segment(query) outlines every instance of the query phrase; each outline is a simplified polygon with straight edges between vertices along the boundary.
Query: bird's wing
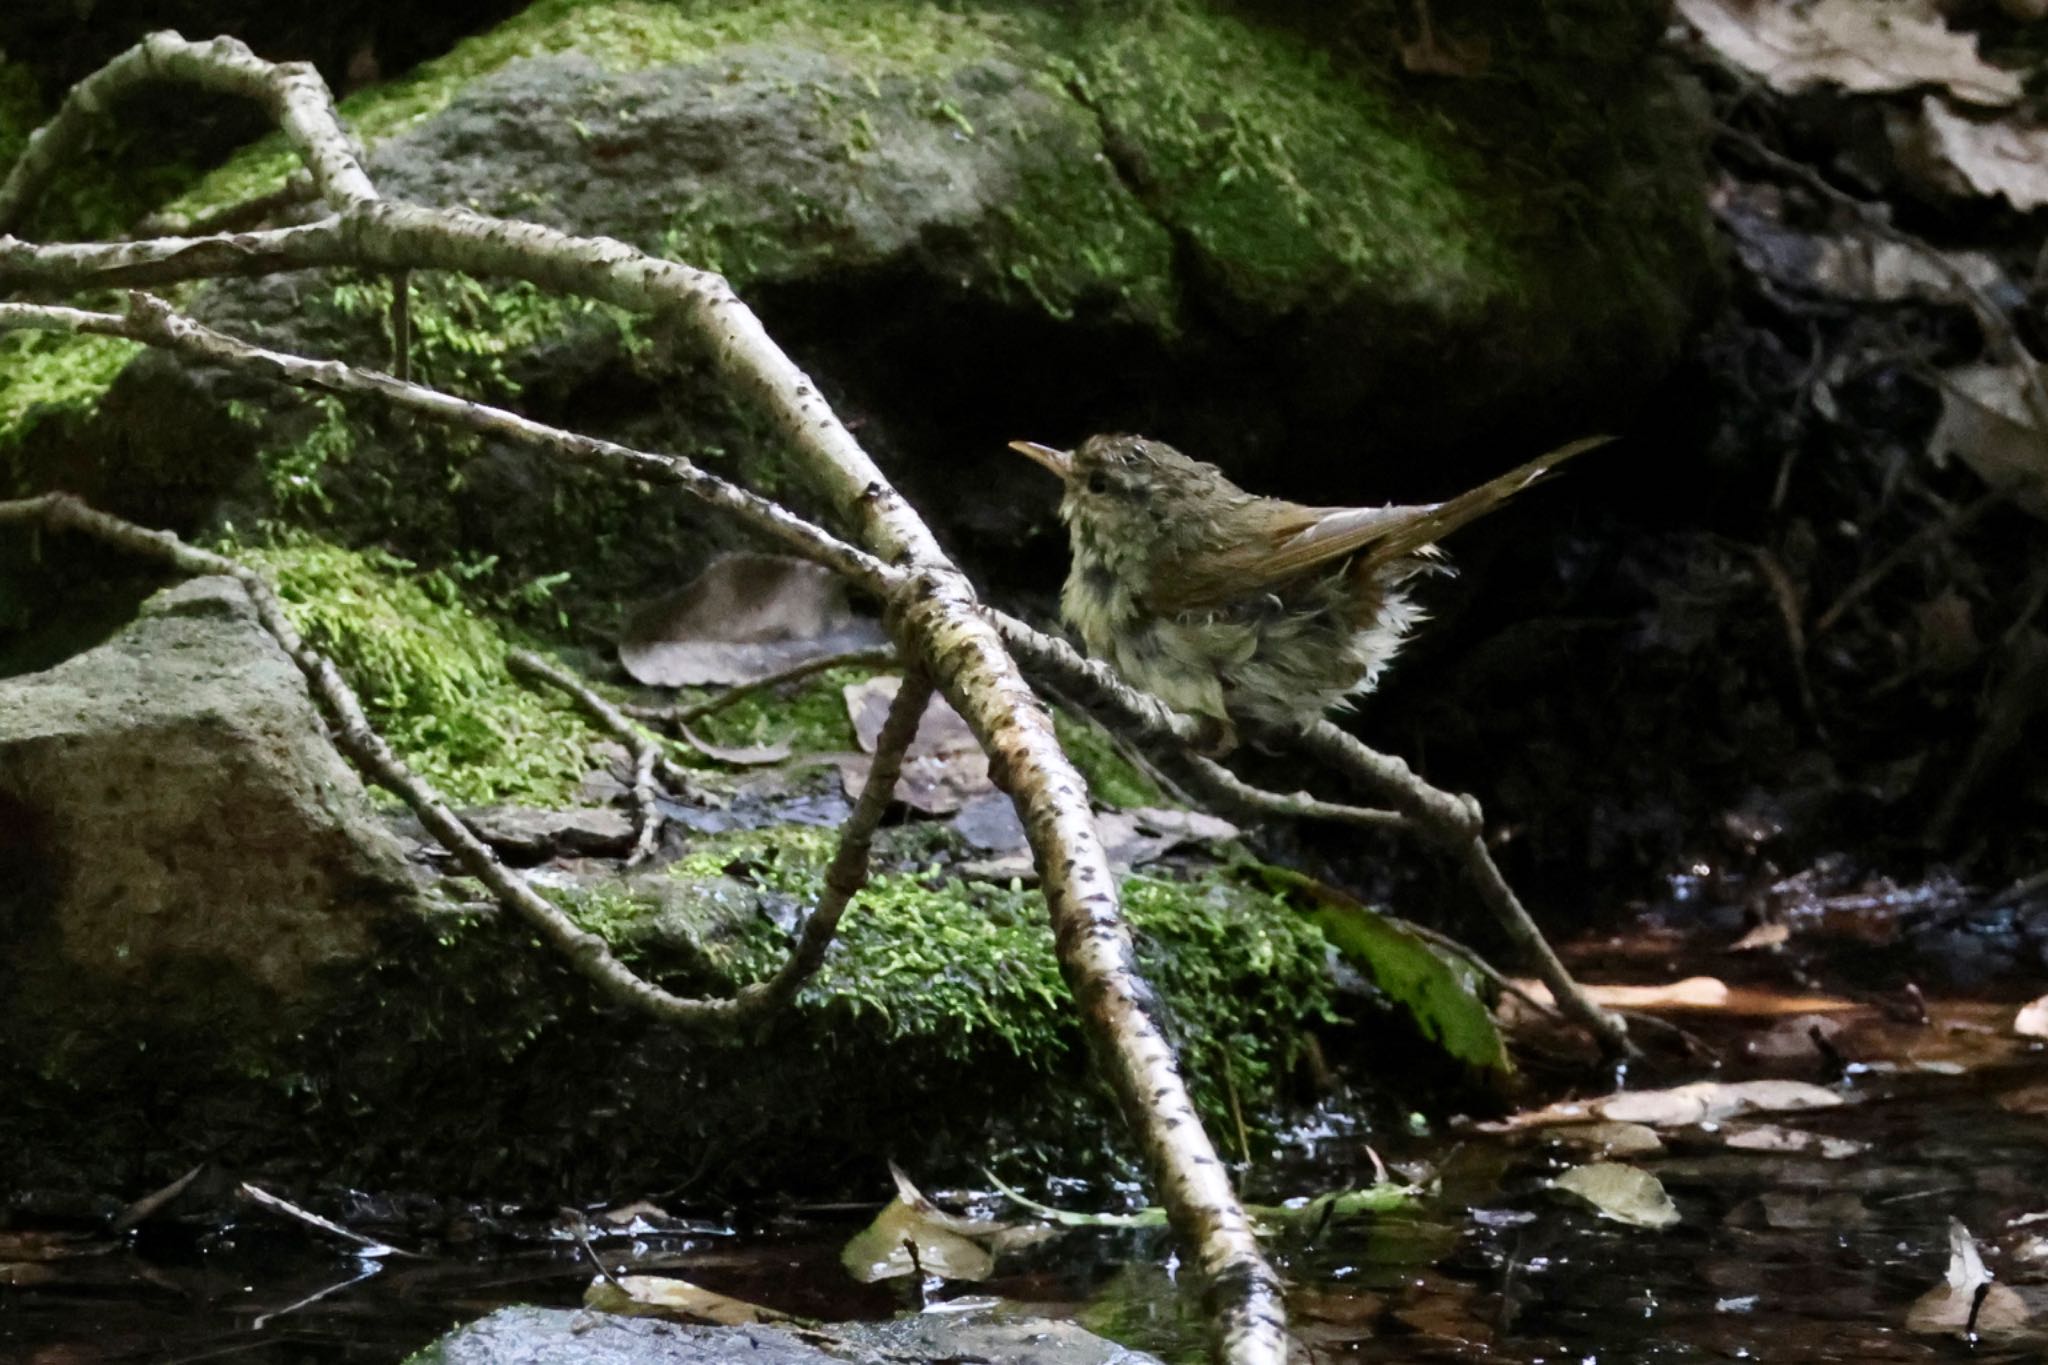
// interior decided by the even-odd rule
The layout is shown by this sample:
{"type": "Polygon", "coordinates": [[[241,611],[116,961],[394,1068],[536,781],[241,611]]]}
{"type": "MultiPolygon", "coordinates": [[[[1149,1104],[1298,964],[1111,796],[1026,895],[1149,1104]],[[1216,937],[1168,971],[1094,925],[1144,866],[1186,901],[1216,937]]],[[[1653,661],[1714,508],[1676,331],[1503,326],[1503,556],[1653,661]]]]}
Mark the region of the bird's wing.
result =
{"type": "Polygon", "coordinates": [[[1261,593],[1362,551],[1358,566],[1360,573],[1414,554],[1467,523],[1491,511],[1569,458],[1612,440],[1603,435],[1571,443],[1443,503],[1372,508],[1313,508],[1271,499],[1261,505],[1265,515],[1254,533],[1232,544],[1189,556],[1153,575],[1155,588],[1145,603],[1151,610],[1167,614],[1212,608],[1261,593]]]}

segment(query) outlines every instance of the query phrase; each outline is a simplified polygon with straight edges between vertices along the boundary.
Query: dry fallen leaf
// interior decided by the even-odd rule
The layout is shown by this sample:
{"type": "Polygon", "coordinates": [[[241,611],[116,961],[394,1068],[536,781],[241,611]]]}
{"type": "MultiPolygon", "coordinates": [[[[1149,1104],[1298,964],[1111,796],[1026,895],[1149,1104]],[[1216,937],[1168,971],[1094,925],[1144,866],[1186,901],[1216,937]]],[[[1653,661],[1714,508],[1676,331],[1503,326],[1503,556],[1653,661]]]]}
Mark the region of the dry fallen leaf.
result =
{"type": "Polygon", "coordinates": [[[1759,924],[1729,946],[1729,952],[1752,952],[1782,946],[1790,940],[1791,934],[1790,926],[1782,921],[1759,924]]]}
{"type": "Polygon", "coordinates": [[[794,1320],[787,1314],[718,1293],[681,1279],[642,1275],[625,1275],[613,1280],[602,1277],[594,1279],[584,1295],[585,1306],[599,1311],[626,1316],[654,1316],[677,1317],[728,1326],[794,1320]]]}
{"type": "Polygon", "coordinates": [[[2020,1009],[2012,1021],[2012,1031],[2019,1036],[2034,1038],[2048,1038],[2048,996],[2041,996],[2020,1009]]]}
{"type": "Polygon", "coordinates": [[[1927,0],[1821,0],[1807,5],[1785,0],[1677,0],[1680,12],[1720,58],[1757,75],[1780,92],[1795,93],[1823,84],[1857,92],[1895,91],[1938,85],[1965,102],[1991,106],[2011,105],[2022,96],[2020,76],[1985,62],[1977,55],[1975,35],[1949,31],[1936,7],[1927,0]]]}
{"type": "Polygon", "coordinates": [[[1846,1102],[1838,1092],[1804,1082],[1768,1079],[1729,1083],[1706,1081],[1657,1090],[1628,1091],[1598,1099],[1561,1102],[1509,1116],[1502,1120],[1474,1125],[1479,1131],[1504,1132],[1563,1124],[1582,1124],[1595,1120],[1672,1127],[1719,1121],[1750,1112],[1794,1111],[1836,1106],[1846,1102]]]}
{"type": "Polygon", "coordinates": [[[1911,147],[1901,147],[1902,163],[1922,170],[1940,188],[1956,193],[2004,198],[2022,213],[2048,205],[2048,128],[2007,119],[1979,122],[1951,112],[1942,100],[1930,96],[1922,102],[1918,127],[1908,125],[1894,138],[1910,140],[1911,147]]]}
{"type": "Polygon", "coordinates": [[[1605,1157],[1624,1157],[1646,1155],[1664,1150],[1664,1143],[1652,1127],[1638,1123],[1601,1121],[1560,1126],[1550,1135],[1554,1140],[1585,1148],[1605,1157]]]}
{"type": "Polygon", "coordinates": [[[890,1170],[898,1193],[873,1221],[845,1244],[840,1262],[854,1278],[864,1283],[919,1273],[955,1280],[980,1280],[993,1272],[997,1252],[1028,1246],[1057,1235],[1057,1229],[1042,1223],[1019,1224],[949,1213],[937,1206],[892,1162],[890,1170]]]}
{"type": "MultiPolygon", "coordinates": [[[[1992,488],[2006,492],[2018,506],[2037,517],[2048,519],[2048,435],[2034,418],[2029,401],[2030,379],[2021,367],[1990,365],[1961,366],[1939,374],[1942,412],[1928,440],[1928,452],[1938,463],[1955,454],[1992,488]]],[[[2048,377],[2036,366],[2036,375],[2047,385],[2048,377]]]]}
{"type": "Polygon", "coordinates": [[[1601,1216],[1630,1225],[1653,1229],[1667,1228],[1681,1221],[1680,1213],[1659,1180],[1640,1168],[1617,1163],[1595,1163],[1569,1169],[1551,1182],[1553,1187],[1574,1195],[1591,1205],[1601,1216]]]}
{"type": "Polygon", "coordinates": [[[1816,1155],[1831,1160],[1845,1159],[1867,1151],[1870,1144],[1852,1139],[1818,1134],[1771,1124],[1755,1124],[1728,1128],[1723,1137],[1728,1147],[1740,1150],[1816,1155]]]}
{"type": "Polygon", "coordinates": [[[1905,1327],[1914,1333],[1957,1336],[1970,1329],[1981,1335],[1997,1335],[2025,1327],[2029,1315],[2023,1299],[2012,1288],[1994,1283],[1967,1228],[1958,1219],[1949,1219],[1951,1257],[1944,1280],[1915,1301],[1907,1313],[1905,1327]]]}
{"type": "Polygon", "coordinates": [[[620,663],[636,681],[655,686],[730,685],[753,681],[813,659],[887,643],[879,624],[852,612],[844,583],[828,570],[804,561],[757,552],[721,555],[685,588],[636,608],[629,616],[619,648],[620,663]]]}
{"type": "Polygon", "coordinates": [[[1603,985],[1585,987],[1586,994],[1598,1004],[1611,1009],[1649,1009],[1673,1007],[1715,1009],[1726,1004],[1730,991],[1725,983],[1713,977],[1695,976],[1674,982],[1648,986],[1603,985]]]}
{"type": "MultiPolygon", "coordinates": [[[[995,790],[989,776],[988,759],[965,721],[941,696],[934,694],[906,751],[895,797],[912,808],[928,814],[952,814],[979,796],[995,790]]],[[[846,793],[855,798],[866,782],[873,752],[889,708],[902,682],[899,677],[877,677],[843,688],[847,709],[863,752],[837,761],[846,793]]]]}

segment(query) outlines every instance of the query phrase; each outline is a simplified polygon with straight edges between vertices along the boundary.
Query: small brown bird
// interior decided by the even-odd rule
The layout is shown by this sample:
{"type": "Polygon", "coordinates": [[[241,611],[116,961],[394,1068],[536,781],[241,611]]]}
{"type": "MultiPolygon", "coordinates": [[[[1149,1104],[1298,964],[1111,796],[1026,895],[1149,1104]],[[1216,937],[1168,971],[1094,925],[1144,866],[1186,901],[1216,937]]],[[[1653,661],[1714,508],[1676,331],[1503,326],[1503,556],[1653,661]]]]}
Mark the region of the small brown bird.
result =
{"type": "Polygon", "coordinates": [[[1496,508],[1570,457],[1609,441],[1605,436],[1574,442],[1444,503],[1373,508],[1311,507],[1245,492],[1214,466],[1193,460],[1163,443],[1131,435],[1097,435],[1070,452],[1021,440],[1010,445],[1063,479],[1061,516],[1070,530],[1071,564],[1061,597],[1062,614],[1090,653],[1111,663],[1124,678],[1181,710],[1218,724],[1214,753],[1235,745],[1237,725],[1296,727],[1370,689],[1423,613],[1408,596],[1408,579],[1442,566],[1434,541],[1496,508]]]}

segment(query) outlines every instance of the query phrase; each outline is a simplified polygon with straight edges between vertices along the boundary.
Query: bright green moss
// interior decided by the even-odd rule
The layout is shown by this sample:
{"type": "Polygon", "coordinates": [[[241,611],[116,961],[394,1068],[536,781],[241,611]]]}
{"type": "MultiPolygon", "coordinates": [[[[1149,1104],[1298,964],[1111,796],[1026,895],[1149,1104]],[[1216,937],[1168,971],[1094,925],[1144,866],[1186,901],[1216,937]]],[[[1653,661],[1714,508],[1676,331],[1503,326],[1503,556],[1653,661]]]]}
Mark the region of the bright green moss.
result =
{"type": "Polygon", "coordinates": [[[468,611],[453,580],[382,552],[349,550],[291,533],[271,545],[230,547],[234,554],[269,575],[294,622],[313,646],[329,654],[358,694],[370,719],[399,754],[459,805],[502,801],[565,804],[592,762],[589,748],[601,738],[567,704],[523,687],[505,670],[506,641],[496,626],[468,611]]]}
{"type": "MultiPolygon", "coordinates": [[[[961,880],[933,872],[895,871],[879,875],[858,895],[841,926],[839,944],[800,1002],[809,1010],[837,1010],[879,1022],[891,1037],[923,1039],[948,1057],[970,1059],[994,1047],[1034,1067],[1052,1071],[1068,1063],[1080,1041],[1075,1012],[1054,957],[1043,899],[1036,890],[961,880]]],[[[1204,1104],[1221,1114],[1232,1086],[1248,1108],[1270,1097],[1276,1069],[1290,1062],[1304,1029],[1333,1013],[1324,973],[1326,946],[1319,932],[1278,900],[1215,875],[1184,882],[1133,875],[1122,889],[1143,972],[1161,993],[1169,1023],[1204,1104]]],[[[738,876],[772,894],[814,905],[836,837],[830,830],[782,827],[709,839],[670,870],[683,880],[738,876]]],[[[760,979],[780,965],[786,950],[781,934],[765,930],[729,946],[729,970],[740,980],[760,979]]]]}
{"type": "Polygon", "coordinates": [[[117,338],[24,330],[0,332],[0,448],[17,444],[39,423],[49,418],[88,413],[141,345],[117,338]]]}
{"type": "Polygon", "coordinates": [[[1145,196],[1156,214],[1194,242],[1231,291],[1268,307],[1312,305],[1364,285],[1390,297],[1420,300],[1469,312],[1514,286],[1496,224],[1483,199],[1482,169],[1451,149],[1448,138],[1355,77],[1334,72],[1326,51],[1296,34],[1194,3],[1157,3],[1101,10],[1082,25],[1071,74],[1077,90],[1131,149],[1145,196]]]}

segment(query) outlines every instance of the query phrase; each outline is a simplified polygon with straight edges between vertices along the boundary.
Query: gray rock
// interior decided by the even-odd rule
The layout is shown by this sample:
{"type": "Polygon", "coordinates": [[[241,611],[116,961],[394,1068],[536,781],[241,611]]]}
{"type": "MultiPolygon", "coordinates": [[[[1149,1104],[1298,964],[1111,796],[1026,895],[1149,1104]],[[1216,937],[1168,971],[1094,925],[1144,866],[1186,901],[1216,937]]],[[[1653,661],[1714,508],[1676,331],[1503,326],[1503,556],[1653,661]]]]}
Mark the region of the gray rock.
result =
{"type": "Polygon", "coordinates": [[[317,975],[366,954],[373,917],[418,894],[402,848],[377,820],[355,775],[333,749],[298,670],[255,620],[252,604],[233,579],[189,581],[150,598],[133,624],[102,645],[47,670],[0,681],[0,859],[15,871],[0,880],[0,935],[9,943],[16,990],[0,993],[0,1022],[52,1031],[83,1020],[144,1019],[153,1027],[289,1028],[318,1003],[317,975]]]}
{"type": "Polygon", "coordinates": [[[699,1326],[593,1312],[515,1307],[499,1310],[444,1337],[415,1359],[422,1365],[524,1365],[541,1360],[553,1365],[710,1365],[739,1360],[751,1365],[859,1365],[882,1361],[980,1361],[992,1365],[1154,1365],[1156,1358],[1118,1346],[1068,1322],[983,1316],[922,1317],[883,1324],[837,1323],[818,1331],[761,1325],[738,1327],[699,1326]]]}
{"type": "Polygon", "coordinates": [[[623,810],[601,807],[580,807],[557,810],[506,807],[464,812],[465,822],[501,855],[517,861],[530,861],[564,854],[587,856],[622,856],[632,848],[636,833],[633,819],[623,810]]]}

